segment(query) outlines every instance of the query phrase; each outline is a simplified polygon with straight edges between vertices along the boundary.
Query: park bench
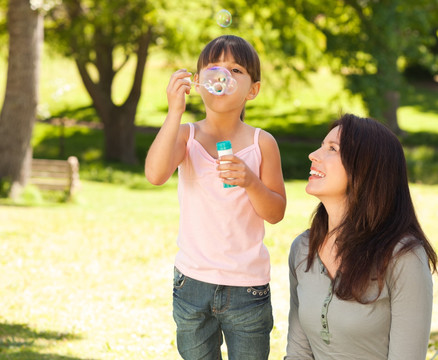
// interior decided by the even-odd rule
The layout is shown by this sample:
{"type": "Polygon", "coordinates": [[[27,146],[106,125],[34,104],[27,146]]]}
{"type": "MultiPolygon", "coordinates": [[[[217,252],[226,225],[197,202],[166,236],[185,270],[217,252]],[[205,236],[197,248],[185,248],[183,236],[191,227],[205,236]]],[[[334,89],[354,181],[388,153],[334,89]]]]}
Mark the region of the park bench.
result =
{"type": "Polygon", "coordinates": [[[64,191],[69,199],[79,188],[80,183],[79,178],[79,162],[76,156],[71,156],[66,160],[33,159],[32,158],[31,171],[31,175],[29,181],[31,184],[37,187],[41,190],[51,190],[64,191]]]}

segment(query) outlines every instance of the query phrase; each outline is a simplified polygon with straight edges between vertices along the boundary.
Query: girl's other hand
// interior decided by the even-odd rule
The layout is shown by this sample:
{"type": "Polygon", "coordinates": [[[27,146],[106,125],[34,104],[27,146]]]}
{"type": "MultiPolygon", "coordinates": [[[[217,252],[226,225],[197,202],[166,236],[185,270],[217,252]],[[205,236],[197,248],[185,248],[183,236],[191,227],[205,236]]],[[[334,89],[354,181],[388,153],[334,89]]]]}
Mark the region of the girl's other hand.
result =
{"type": "Polygon", "coordinates": [[[191,86],[190,80],[188,79],[192,74],[185,69],[181,69],[173,73],[170,79],[169,83],[167,87],[167,96],[168,100],[169,112],[173,112],[181,114],[185,111],[186,107],[185,94],[190,94],[191,86]]]}

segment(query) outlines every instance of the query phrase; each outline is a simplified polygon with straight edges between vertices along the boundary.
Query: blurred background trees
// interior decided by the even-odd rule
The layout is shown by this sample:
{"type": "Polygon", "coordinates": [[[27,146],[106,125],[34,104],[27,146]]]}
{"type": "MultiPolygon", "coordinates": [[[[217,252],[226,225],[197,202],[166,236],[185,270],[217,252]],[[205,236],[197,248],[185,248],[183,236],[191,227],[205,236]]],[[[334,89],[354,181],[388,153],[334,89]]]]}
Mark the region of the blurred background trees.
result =
{"type": "Polygon", "coordinates": [[[105,140],[105,159],[110,160],[118,160],[132,165],[137,162],[134,149],[135,139],[135,118],[137,107],[141,94],[142,83],[150,46],[156,41],[159,27],[159,18],[156,14],[160,11],[165,11],[166,2],[160,1],[127,0],[111,1],[96,0],[92,1],[64,0],[61,4],[53,9],[48,18],[47,34],[52,44],[66,56],[73,58],[75,62],[84,85],[90,96],[97,113],[104,126],[105,140]],[[127,63],[132,56],[136,62],[135,71],[131,80],[131,86],[124,101],[120,104],[116,103],[113,97],[113,82],[118,73],[127,63]]]}
{"type": "Polygon", "coordinates": [[[396,133],[401,134],[397,119],[397,110],[400,104],[400,89],[407,85],[403,78],[403,72],[409,63],[421,64],[424,68],[436,73],[438,69],[437,54],[432,52],[437,43],[436,24],[438,17],[438,5],[436,0],[381,0],[377,1],[361,0],[333,0],[323,1],[292,0],[291,5],[322,32],[327,40],[326,55],[330,56],[332,68],[345,75],[347,87],[353,92],[361,95],[371,116],[384,122],[396,133]]]}
{"type": "MultiPolygon", "coordinates": [[[[89,1],[81,0],[64,0],[61,4],[53,9],[47,19],[47,40],[65,55],[74,59],[83,82],[92,100],[100,119],[104,126],[105,140],[105,159],[132,163],[138,162],[134,151],[135,117],[140,96],[143,77],[149,51],[160,49],[165,50],[170,58],[178,57],[175,62],[180,63],[199,54],[205,44],[220,33],[217,23],[211,21],[218,9],[209,1],[200,1],[124,0],[113,2],[98,0],[89,1]],[[131,88],[123,102],[118,105],[113,98],[113,83],[117,74],[129,60],[131,56],[137,60],[131,88]]],[[[238,14],[233,20],[238,33],[255,44],[261,54],[269,54],[273,70],[287,79],[297,70],[292,58],[308,59],[315,58],[315,54],[321,55],[320,47],[315,47],[318,35],[322,43],[321,34],[306,30],[306,26],[313,28],[312,24],[308,23],[301,18],[301,30],[287,29],[289,20],[298,16],[295,11],[284,3],[279,4],[283,9],[268,3],[255,3],[250,6],[243,1],[225,3],[232,13],[238,14]]]]}
{"type": "MultiPolygon", "coordinates": [[[[368,115],[386,123],[395,133],[400,133],[397,112],[400,102],[400,89],[407,86],[404,75],[405,71],[419,70],[431,77],[438,73],[437,36],[438,0],[326,0],[278,0],[231,1],[129,0],[109,1],[97,0],[0,0],[0,38],[9,40],[9,49],[13,49],[16,36],[13,30],[19,26],[12,16],[16,8],[18,17],[28,16],[26,32],[20,32],[21,39],[27,38],[30,50],[34,40],[42,37],[41,26],[36,26],[35,19],[42,19],[42,13],[33,11],[32,7],[44,10],[45,40],[46,47],[74,61],[83,84],[103,128],[104,136],[104,159],[129,164],[137,163],[138,159],[135,149],[136,118],[150,54],[163,53],[171,67],[186,67],[189,62],[193,64],[205,44],[215,37],[225,33],[231,33],[244,37],[254,45],[262,59],[264,88],[274,99],[282,97],[291,100],[294,96],[289,90],[290,83],[307,79],[309,75],[324,67],[343,77],[345,89],[361,97],[368,115]],[[122,92],[115,85],[127,64],[134,64],[122,100],[114,94],[122,92]],[[232,14],[232,26],[222,29],[215,21],[215,15],[222,7],[232,14]]],[[[26,176],[25,149],[29,150],[30,134],[35,117],[33,112],[18,116],[19,111],[36,107],[37,63],[25,63],[33,57],[12,52],[9,56],[9,75],[0,121],[0,133],[17,128],[24,129],[20,121],[26,124],[27,131],[18,142],[11,140],[2,144],[0,160],[0,178],[10,177],[24,184],[26,176]],[[7,152],[17,154],[14,159],[4,156],[7,152]],[[23,71],[19,81],[12,79],[23,71]],[[21,151],[14,151],[19,141],[21,151]],[[13,90],[13,83],[22,91],[13,90]],[[13,109],[17,102],[23,106],[13,109]]]]}

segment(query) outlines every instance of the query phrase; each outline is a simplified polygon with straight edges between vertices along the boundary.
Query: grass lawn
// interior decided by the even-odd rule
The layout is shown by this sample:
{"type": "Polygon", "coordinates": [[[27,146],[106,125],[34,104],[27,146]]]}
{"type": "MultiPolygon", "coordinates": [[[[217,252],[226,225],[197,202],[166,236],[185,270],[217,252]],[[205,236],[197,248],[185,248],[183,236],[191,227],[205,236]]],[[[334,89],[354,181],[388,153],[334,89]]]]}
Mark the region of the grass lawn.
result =
{"type": "MultiPolygon", "coordinates": [[[[173,259],[177,250],[175,241],[178,227],[178,209],[176,191],[176,181],[174,177],[164,187],[136,190],[123,186],[88,181],[84,181],[76,202],[72,204],[50,204],[34,207],[0,205],[0,252],[0,359],[46,360],[112,359],[116,360],[163,359],[178,359],[175,342],[175,328],[171,312],[173,259]]],[[[288,278],[287,259],[289,246],[293,238],[306,228],[316,200],[304,193],[305,181],[288,181],[287,185],[288,205],[285,219],[277,225],[267,225],[266,244],[270,250],[272,261],[272,291],[275,325],[272,335],[271,359],[281,359],[284,354],[287,330],[288,300],[288,278]]],[[[438,211],[438,185],[427,186],[414,184],[411,189],[420,220],[426,232],[436,244],[438,240],[432,236],[438,232],[436,217],[438,211]]],[[[438,297],[434,313],[433,338],[438,336],[438,297]]]]}

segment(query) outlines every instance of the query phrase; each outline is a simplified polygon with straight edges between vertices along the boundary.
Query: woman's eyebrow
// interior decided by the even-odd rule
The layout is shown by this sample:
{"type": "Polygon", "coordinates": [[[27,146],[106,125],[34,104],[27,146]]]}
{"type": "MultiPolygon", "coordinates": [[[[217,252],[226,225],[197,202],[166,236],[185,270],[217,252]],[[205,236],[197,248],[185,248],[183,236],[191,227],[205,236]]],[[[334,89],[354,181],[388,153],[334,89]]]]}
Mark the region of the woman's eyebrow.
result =
{"type": "MultiPolygon", "coordinates": [[[[328,142],[329,145],[334,145],[332,144],[336,145],[340,146],[340,145],[337,141],[331,140],[329,141],[328,142]]],[[[324,139],[321,143],[321,145],[322,147],[325,143],[324,139]]]]}

